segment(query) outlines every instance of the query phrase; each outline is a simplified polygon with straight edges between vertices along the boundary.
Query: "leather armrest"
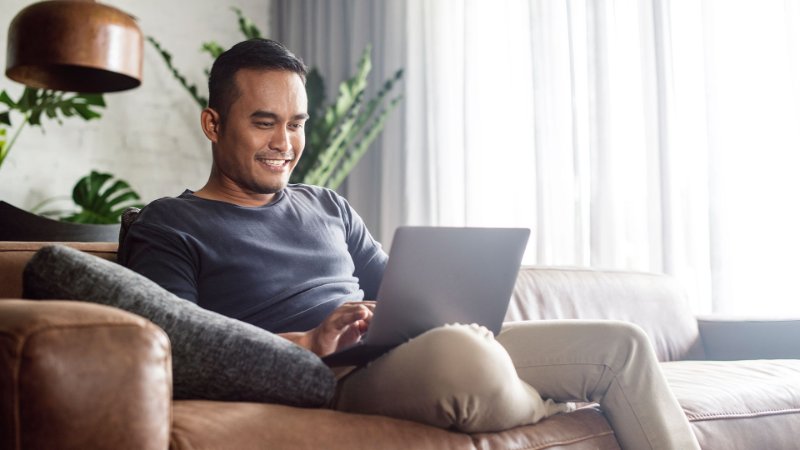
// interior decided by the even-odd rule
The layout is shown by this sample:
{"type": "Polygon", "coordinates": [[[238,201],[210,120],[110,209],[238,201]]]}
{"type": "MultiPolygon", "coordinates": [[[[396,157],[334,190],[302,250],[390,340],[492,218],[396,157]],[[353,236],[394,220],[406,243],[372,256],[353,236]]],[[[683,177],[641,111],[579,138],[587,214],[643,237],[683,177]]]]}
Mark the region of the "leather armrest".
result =
{"type": "Polygon", "coordinates": [[[165,333],[147,320],[115,308],[81,302],[61,301],[0,300],[0,449],[39,448],[67,448],[164,449],[168,448],[171,417],[171,367],[169,342],[165,333]]]}
{"type": "Polygon", "coordinates": [[[765,319],[730,319],[714,317],[700,317],[698,321],[699,330],[707,359],[712,360],[790,359],[800,359],[800,320],[782,319],[771,320],[765,319]]]}

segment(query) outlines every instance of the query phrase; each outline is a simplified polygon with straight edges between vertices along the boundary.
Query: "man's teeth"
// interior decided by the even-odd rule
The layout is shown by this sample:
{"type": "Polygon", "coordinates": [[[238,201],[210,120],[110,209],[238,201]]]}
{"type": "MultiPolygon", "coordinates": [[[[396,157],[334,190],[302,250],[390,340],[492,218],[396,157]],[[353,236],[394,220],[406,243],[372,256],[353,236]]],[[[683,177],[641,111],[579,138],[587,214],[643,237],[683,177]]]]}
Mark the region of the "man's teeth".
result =
{"type": "Polygon", "coordinates": [[[260,160],[268,165],[275,166],[280,166],[284,165],[285,161],[286,160],[278,159],[262,159],[264,160],[260,160]]]}

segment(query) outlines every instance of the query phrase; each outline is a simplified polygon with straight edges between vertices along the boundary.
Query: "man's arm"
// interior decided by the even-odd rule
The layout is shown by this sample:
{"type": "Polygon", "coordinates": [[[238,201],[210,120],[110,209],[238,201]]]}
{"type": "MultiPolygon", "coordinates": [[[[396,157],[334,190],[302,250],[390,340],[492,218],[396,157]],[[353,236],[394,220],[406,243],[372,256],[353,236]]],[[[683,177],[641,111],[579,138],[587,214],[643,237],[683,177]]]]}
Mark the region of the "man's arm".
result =
{"type": "Polygon", "coordinates": [[[130,228],[124,242],[120,246],[118,257],[119,263],[150,279],[177,296],[196,303],[198,302],[197,272],[197,260],[185,237],[180,236],[172,230],[148,223],[135,222],[130,228]]]}
{"type": "Polygon", "coordinates": [[[381,245],[371,235],[362,219],[344,198],[340,198],[342,203],[341,207],[346,225],[348,250],[354,263],[354,274],[359,280],[359,286],[367,299],[375,299],[380,285],[388,258],[381,245]]]}

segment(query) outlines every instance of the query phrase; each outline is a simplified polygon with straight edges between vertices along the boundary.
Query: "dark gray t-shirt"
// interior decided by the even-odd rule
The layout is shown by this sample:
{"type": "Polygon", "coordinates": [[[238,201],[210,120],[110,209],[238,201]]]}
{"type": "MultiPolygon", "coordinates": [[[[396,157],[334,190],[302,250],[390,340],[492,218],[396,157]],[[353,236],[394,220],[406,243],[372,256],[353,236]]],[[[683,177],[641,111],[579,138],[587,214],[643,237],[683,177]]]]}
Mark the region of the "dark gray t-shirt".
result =
{"type": "Polygon", "coordinates": [[[164,198],[154,201],[143,209],[129,231],[119,251],[119,259],[122,264],[149,278],[176,295],[196,303],[205,308],[255,325],[273,332],[304,331],[315,327],[332,311],[344,302],[375,298],[387,258],[379,243],[372,238],[361,219],[343,197],[328,189],[300,184],[288,186],[277,194],[269,204],[259,207],[245,207],[196,197],[189,190],[175,198],[164,198]]]}

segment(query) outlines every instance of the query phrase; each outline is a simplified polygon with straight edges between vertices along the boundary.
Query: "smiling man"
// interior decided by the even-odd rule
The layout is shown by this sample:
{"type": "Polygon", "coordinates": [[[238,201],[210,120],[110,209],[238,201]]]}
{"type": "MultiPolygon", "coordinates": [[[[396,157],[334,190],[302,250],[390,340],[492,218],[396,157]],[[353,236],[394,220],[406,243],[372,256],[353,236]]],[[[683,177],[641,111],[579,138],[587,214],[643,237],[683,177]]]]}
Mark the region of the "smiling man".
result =
{"type": "Polygon", "coordinates": [[[277,333],[321,354],[342,343],[357,340],[375,303],[363,299],[375,297],[387,257],[346,200],[329,189],[305,185],[287,185],[291,174],[305,147],[304,123],[308,119],[304,64],[280,44],[270,40],[257,39],[242,42],[220,56],[213,65],[209,80],[209,106],[201,112],[201,128],[211,143],[213,162],[208,182],[197,191],[186,191],[178,197],[157,199],[142,210],[120,249],[120,261],[178,295],[203,307],[277,333]],[[337,326],[318,327],[323,323],[337,326]]]}
{"type": "MultiPolygon", "coordinates": [[[[200,190],[154,201],[144,208],[129,230],[119,252],[119,262],[155,281],[167,290],[202,307],[263,328],[323,356],[352,343],[368,328],[387,257],[348,202],[332,190],[287,182],[306,145],[303,127],[308,116],[304,64],[283,46],[272,40],[254,39],[237,44],[216,59],[209,78],[210,104],[201,114],[201,128],[211,143],[213,163],[208,181],[200,190]]],[[[686,418],[668,388],[646,335],[636,326],[614,322],[547,322],[512,323],[495,339],[491,332],[479,326],[451,325],[431,330],[341,378],[332,407],[342,410],[387,415],[467,432],[495,431],[535,422],[552,413],[567,410],[566,406],[543,400],[531,384],[551,398],[600,402],[623,447],[633,449],[697,449],[686,418]]]]}

